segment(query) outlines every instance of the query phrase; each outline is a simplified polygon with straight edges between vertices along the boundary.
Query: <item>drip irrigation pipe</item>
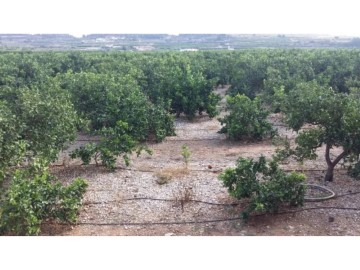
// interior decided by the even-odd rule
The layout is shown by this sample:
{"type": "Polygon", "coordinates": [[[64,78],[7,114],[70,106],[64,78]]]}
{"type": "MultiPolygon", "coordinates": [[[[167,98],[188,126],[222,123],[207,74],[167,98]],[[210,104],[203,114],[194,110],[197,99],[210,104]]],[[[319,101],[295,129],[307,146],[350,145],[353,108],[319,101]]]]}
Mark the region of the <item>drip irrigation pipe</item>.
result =
{"type": "MultiPolygon", "coordinates": [[[[58,167],[70,168],[73,167],[82,167],[89,166],[94,167],[105,168],[104,166],[93,164],[84,165],[80,164],[74,164],[70,166],[67,167],[62,164],[51,164],[49,167],[53,168],[58,167]]],[[[283,171],[288,172],[303,172],[320,171],[324,171],[327,169],[325,168],[323,169],[282,169],[283,171]]],[[[129,168],[125,168],[120,166],[118,166],[114,169],[141,172],[151,172],[153,173],[158,171],[156,170],[142,170],[129,168]]],[[[205,172],[213,173],[217,173],[220,171],[216,170],[206,169],[188,169],[188,171],[205,172]]],[[[337,168],[339,169],[334,169],[335,172],[340,171],[345,171],[348,169],[337,168]]],[[[165,168],[156,168],[160,170],[165,168]]],[[[223,168],[219,169],[219,170],[223,170],[223,168]]],[[[22,167],[25,168],[25,167],[26,166],[22,167]]]]}
{"type": "MultiPolygon", "coordinates": [[[[121,203],[125,201],[129,201],[146,200],[157,201],[174,202],[178,202],[182,200],[168,199],[151,198],[147,197],[140,197],[138,198],[130,198],[117,201],[96,202],[84,202],[84,205],[91,205],[102,204],[117,203],[121,203]]],[[[205,204],[221,206],[236,206],[241,204],[239,203],[229,203],[227,204],[210,202],[199,200],[186,200],[186,202],[202,203],[205,204]]]]}
{"type": "Polygon", "coordinates": [[[321,201],[327,200],[335,197],[335,192],[325,187],[314,184],[304,184],[302,185],[310,187],[326,192],[331,194],[326,196],[320,197],[304,197],[304,201],[308,202],[312,202],[321,201]]]}
{"type": "MultiPolygon", "coordinates": [[[[128,198],[116,201],[95,202],[84,202],[84,205],[101,204],[120,203],[126,201],[146,200],[155,201],[161,201],[176,202],[180,200],[170,199],[153,198],[149,197],[139,197],[137,198],[128,198]]],[[[227,206],[237,206],[241,204],[242,203],[223,203],[225,204],[219,203],[210,202],[199,200],[188,200],[188,202],[192,202],[201,203],[212,205],[227,206]]],[[[333,196],[331,198],[335,199],[346,196],[350,196],[360,194],[360,191],[355,191],[357,192],[352,192],[348,193],[340,194],[333,196]]],[[[103,189],[105,190],[100,190],[103,191],[110,191],[110,189],[103,189]]],[[[308,200],[308,202],[312,202],[310,201],[316,202],[313,200],[308,200]]]]}
{"type": "MultiPolygon", "coordinates": [[[[72,226],[73,225],[80,225],[84,226],[88,225],[95,226],[143,226],[166,225],[178,225],[195,224],[214,223],[225,222],[229,221],[242,220],[242,217],[237,217],[233,218],[228,218],[208,220],[201,220],[197,221],[193,220],[189,221],[184,221],[162,222],[122,222],[118,223],[114,222],[101,223],[87,222],[78,222],[73,224],[61,223],[55,223],[58,225],[72,226]]],[[[325,209],[339,210],[356,211],[360,211],[360,208],[336,207],[312,207],[310,208],[305,208],[297,210],[286,211],[274,213],[275,215],[290,214],[306,211],[318,210],[325,209]]],[[[256,217],[268,215],[270,213],[264,213],[252,215],[252,217],[256,217]]]]}
{"type": "MultiPolygon", "coordinates": [[[[228,218],[208,220],[191,221],[157,222],[129,222],[115,223],[111,222],[105,223],[83,222],[78,222],[73,224],[63,223],[55,223],[58,225],[70,226],[75,225],[80,225],[84,226],[88,225],[93,226],[140,226],[171,225],[179,225],[194,224],[215,223],[233,221],[238,220],[242,220],[242,217],[237,217],[233,218],[228,218]]],[[[304,208],[296,210],[284,211],[275,213],[271,213],[275,215],[292,214],[297,213],[305,211],[309,211],[327,209],[335,210],[356,211],[360,211],[360,208],[342,207],[322,206],[324,207],[316,207],[304,208]]],[[[360,190],[356,192],[346,193],[338,195],[335,198],[360,194],[360,190]]],[[[128,200],[141,200],[145,199],[152,200],[164,200],[168,201],[168,199],[141,198],[135,198],[131,199],[125,199],[128,200]]],[[[262,213],[260,214],[255,214],[251,217],[258,217],[267,215],[270,213],[262,213]]],[[[193,200],[197,202],[208,203],[208,202],[193,200]]],[[[239,205],[237,204],[223,204],[226,205],[239,205]]],[[[220,205],[219,203],[215,205],[220,205]]]]}

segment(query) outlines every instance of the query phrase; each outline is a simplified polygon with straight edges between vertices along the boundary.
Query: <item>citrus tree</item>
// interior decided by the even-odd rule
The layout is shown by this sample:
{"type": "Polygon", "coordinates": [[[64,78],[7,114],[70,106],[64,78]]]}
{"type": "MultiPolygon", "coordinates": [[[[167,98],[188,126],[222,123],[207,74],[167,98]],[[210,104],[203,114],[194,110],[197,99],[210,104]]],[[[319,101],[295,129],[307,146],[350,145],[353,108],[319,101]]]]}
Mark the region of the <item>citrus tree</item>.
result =
{"type": "Polygon", "coordinates": [[[40,157],[49,161],[53,161],[57,158],[59,151],[67,147],[68,143],[75,139],[78,120],[77,116],[68,94],[62,90],[57,83],[50,79],[42,84],[35,84],[30,87],[24,87],[18,88],[6,86],[1,87],[0,92],[0,109],[1,113],[0,120],[0,149],[1,153],[0,162],[0,166],[3,175],[9,166],[12,166],[24,161],[30,161],[35,157],[40,157]]]}
{"type": "Polygon", "coordinates": [[[157,103],[156,105],[151,102],[141,90],[136,80],[131,75],[123,76],[116,76],[113,74],[99,74],[90,72],[72,73],[70,72],[58,78],[63,88],[70,93],[71,99],[78,114],[90,121],[90,131],[98,131],[105,127],[115,127],[117,122],[120,121],[127,123],[129,133],[135,140],[142,141],[146,139],[150,136],[155,136],[157,141],[162,141],[168,135],[173,134],[174,128],[172,118],[167,111],[169,104],[162,102],[157,103]]]}
{"type": "Polygon", "coordinates": [[[300,132],[296,140],[297,146],[292,152],[299,160],[310,159],[315,159],[317,156],[316,150],[323,145],[325,146],[325,152],[324,154],[327,166],[325,181],[332,181],[335,167],[340,161],[349,156],[358,156],[360,153],[360,101],[357,90],[348,94],[336,92],[331,87],[321,86],[315,82],[299,83],[295,89],[289,92],[285,102],[285,106],[286,123],[293,129],[300,132]],[[331,152],[332,148],[341,148],[341,153],[334,158],[331,152]],[[305,130],[300,129],[306,124],[312,124],[313,128],[305,130]]]}
{"type": "Polygon", "coordinates": [[[16,170],[11,177],[9,186],[0,202],[0,235],[4,234],[11,235],[36,235],[40,233],[40,227],[44,220],[59,220],[65,222],[76,222],[78,211],[81,205],[81,201],[86,189],[87,184],[83,179],[79,178],[75,179],[70,185],[65,186],[50,174],[46,167],[36,161],[33,167],[23,170],[16,170]]]}
{"type": "Polygon", "coordinates": [[[266,119],[269,113],[261,107],[261,102],[259,98],[252,100],[244,95],[238,94],[234,97],[228,96],[227,99],[227,109],[230,110],[230,114],[219,120],[224,127],[218,132],[225,133],[230,139],[240,140],[245,138],[250,139],[262,139],[264,136],[269,135],[273,132],[272,126],[266,119]]]}
{"type": "Polygon", "coordinates": [[[57,158],[59,151],[65,148],[76,137],[78,118],[68,94],[61,89],[58,83],[50,78],[42,82],[34,83],[28,86],[0,86],[0,180],[6,183],[1,190],[0,203],[0,234],[8,234],[31,235],[38,234],[43,220],[50,218],[70,222],[75,221],[87,183],[81,179],[76,179],[73,183],[66,187],[59,183],[54,183],[55,179],[47,169],[49,163],[57,158]],[[15,170],[14,166],[20,164],[25,165],[29,168],[15,170]]]}
{"type": "Polygon", "coordinates": [[[217,116],[216,106],[220,98],[212,91],[216,83],[216,78],[208,78],[205,73],[206,71],[202,64],[198,54],[187,54],[170,52],[172,53],[158,53],[133,57],[131,61],[135,66],[143,72],[143,77],[137,77],[137,80],[143,91],[153,103],[164,102],[170,102],[171,111],[178,116],[183,113],[189,119],[193,119],[197,113],[201,114],[205,111],[211,117],[217,116]]]}
{"type": "Polygon", "coordinates": [[[249,199],[249,203],[247,208],[243,213],[243,217],[247,217],[252,212],[276,212],[282,206],[287,204],[293,206],[298,206],[303,205],[305,193],[305,186],[301,184],[306,180],[305,175],[295,172],[288,174],[280,169],[276,161],[272,160],[268,161],[263,155],[257,161],[247,158],[238,158],[235,168],[227,168],[224,172],[219,175],[219,178],[228,189],[229,195],[239,200],[244,199],[249,199]]]}

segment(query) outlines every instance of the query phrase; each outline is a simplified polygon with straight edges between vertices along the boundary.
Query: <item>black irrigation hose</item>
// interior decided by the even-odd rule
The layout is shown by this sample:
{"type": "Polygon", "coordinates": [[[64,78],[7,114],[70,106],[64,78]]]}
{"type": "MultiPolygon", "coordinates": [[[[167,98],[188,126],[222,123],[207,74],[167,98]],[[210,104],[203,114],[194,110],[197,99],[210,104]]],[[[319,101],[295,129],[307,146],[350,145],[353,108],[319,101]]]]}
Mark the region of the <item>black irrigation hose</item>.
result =
{"type": "MultiPolygon", "coordinates": [[[[105,223],[83,222],[78,222],[74,224],[62,223],[55,223],[58,225],[70,226],[73,225],[81,225],[104,226],[143,226],[166,225],[178,225],[195,224],[214,223],[232,221],[244,219],[241,217],[235,217],[236,218],[213,219],[215,220],[185,221],[163,222],[133,222],[111,223],[105,223]]],[[[324,207],[316,207],[304,208],[296,210],[284,211],[271,214],[279,215],[288,214],[293,214],[305,211],[319,210],[324,209],[338,210],[355,211],[360,211],[360,208],[342,207],[322,206],[324,207]]],[[[334,198],[353,195],[360,194],[360,190],[356,192],[348,193],[338,195],[334,198]]],[[[143,198],[133,198],[125,200],[140,200],[144,199],[155,200],[161,200],[170,201],[167,199],[143,198]]],[[[262,216],[269,215],[269,213],[263,213],[259,214],[255,214],[251,217],[258,217],[262,216]]],[[[221,204],[212,203],[208,202],[193,200],[193,201],[212,204],[221,205],[221,204]]],[[[225,205],[239,205],[237,204],[222,204],[225,205]]],[[[92,204],[97,204],[96,202],[92,204]]]]}
{"type": "MultiPolygon", "coordinates": [[[[104,226],[142,226],[163,225],[175,225],[194,224],[213,223],[230,221],[239,220],[243,218],[241,217],[238,217],[234,218],[217,219],[211,220],[203,220],[197,221],[193,220],[191,221],[183,221],[163,222],[124,222],[118,223],[112,222],[104,223],[84,222],[79,222],[72,224],[75,225],[83,225],[104,226]]],[[[60,225],[71,226],[71,224],[63,223],[55,223],[60,225]]]]}
{"type": "MultiPolygon", "coordinates": [[[[114,203],[120,203],[126,201],[146,200],[157,201],[178,202],[182,200],[168,199],[157,198],[145,197],[138,197],[136,198],[128,198],[116,201],[95,202],[85,202],[82,204],[87,205],[107,204],[114,203]]],[[[224,206],[237,206],[241,204],[242,203],[217,203],[199,200],[187,200],[187,202],[191,202],[207,204],[211,205],[224,206]]],[[[335,195],[331,197],[335,199],[338,198],[346,196],[350,196],[360,194],[360,191],[355,191],[357,192],[353,192],[335,195]]],[[[305,200],[308,202],[314,202],[317,200],[305,200]]],[[[321,201],[325,199],[322,199],[318,201],[321,201]]],[[[311,185],[314,186],[316,185],[311,185]]]]}
{"type": "MultiPolygon", "coordinates": [[[[146,200],[158,201],[173,202],[178,202],[182,200],[168,199],[153,198],[147,197],[139,197],[137,198],[129,198],[117,201],[96,202],[84,202],[84,205],[90,205],[103,204],[116,203],[120,203],[126,201],[146,200]]],[[[191,202],[207,204],[211,205],[224,206],[236,206],[240,204],[241,203],[230,203],[226,204],[210,202],[198,200],[186,200],[186,202],[191,202]]]]}
{"type": "MultiPolygon", "coordinates": [[[[320,171],[324,171],[327,169],[323,168],[325,169],[283,169],[283,171],[288,172],[303,172],[320,171]]],[[[151,173],[158,172],[155,170],[141,170],[137,169],[125,168],[121,166],[118,166],[114,169],[131,171],[138,172],[153,172],[151,173]]],[[[188,169],[189,171],[204,172],[217,173],[223,169],[215,170],[216,171],[209,169],[188,169]]],[[[95,163],[86,165],[80,164],[74,164],[68,167],[75,167],[90,166],[94,167],[105,168],[105,167],[100,165],[96,165],[95,163]]],[[[62,164],[52,164],[48,167],[52,168],[57,167],[64,167],[64,165],[62,164]]],[[[338,169],[334,169],[335,172],[340,171],[344,171],[348,169],[345,169],[340,168],[338,169]]],[[[165,169],[163,168],[156,168],[159,169],[165,169]]],[[[251,152],[246,152],[249,153],[251,152]]]]}
{"type": "MultiPolygon", "coordinates": [[[[320,171],[325,172],[326,170],[326,168],[322,169],[282,169],[283,171],[288,172],[297,171],[295,172],[300,172],[305,171],[303,172],[316,171],[320,171]]],[[[341,168],[337,168],[339,169],[334,169],[335,173],[337,171],[347,171],[347,169],[341,168]]]]}
{"type": "Polygon", "coordinates": [[[334,198],[344,197],[345,196],[349,196],[353,195],[360,194],[360,191],[355,191],[357,192],[352,192],[341,194],[336,195],[334,198]]]}
{"type": "MultiPolygon", "coordinates": [[[[127,198],[122,200],[116,201],[95,202],[84,202],[84,205],[90,205],[103,204],[116,203],[120,203],[126,201],[146,200],[159,201],[179,202],[178,201],[180,200],[170,199],[155,198],[147,197],[140,197],[136,198],[127,198]]],[[[239,203],[230,203],[226,204],[210,202],[198,200],[188,200],[188,202],[204,203],[205,204],[223,206],[237,206],[241,204],[239,203]]],[[[346,196],[350,196],[360,194],[360,191],[355,191],[357,192],[352,192],[348,193],[340,194],[333,196],[334,199],[346,196]]],[[[307,201],[311,203],[311,200],[307,201]]]]}
{"type": "MultiPolygon", "coordinates": [[[[75,223],[75,225],[82,225],[105,226],[142,226],[165,225],[178,225],[193,224],[214,223],[230,221],[241,220],[243,217],[237,217],[235,218],[217,219],[211,220],[189,221],[165,222],[142,222],[134,223],[130,222],[116,223],[103,223],[81,222],[75,223]]],[[[300,212],[324,209],[340,210],[353,211],[360,211],[360,208],[342,207],[330,207],[324,206],[322,207],[313,207],[274,213],[273,214],[277,215],[288,214],[292,214],[300,212]]],[[[162,201],[168,201],[177,202],[180,200],[166,199],[151,198],[143,197],[137,198],[130,198],[122,200],[123,201],[147,200],[162,201]]],[[[197,200],[189,200],[186,202],[192,202],[203,203],[212,205],[227,206],[236,206],[241,203],[222,204],[197,200]]],[[[353,195],[360,194],[360,191],[353,192],[347,193],[331,196],[331,198],[336,198],[353,195]]],[[[122,202],[120,201],[109,201],[107,202],[92,202],[84,203],[84,205],[95,204],[105,204],[113,202],[122,202]]],[[[254,214],[253,217],[256,217],[268,215],[270,213],[263,213],[259,214],[254,214]]],[[[299,170],[302,171],[323,171],[316,168],[316,170],[299,170]]],[[[62,223],[57,223],[60,225],[64,225],[68,226],[70,224],[62,223]]],[[[134,171],[140,171],[139,169],[134,171]]],[[[309,201],[315,201],[314,199],[309,201]]],[[[130,170],[129,168],[125,170],[130,170]]]]}
{"type": "MultiPolygon", "coordinates": [[[[224,139],[220,138],[205,138],[203,139],[167,139],[163,141],[165,142],[169,142],[186,141],[207,141],[211,140],[224,141],[224,139]]],[[[76,140],[76,142],[99,142],[102,140],[98,139],[78,139],[80,140],[76,140]]],[[[155,140],[153,141],[147,141],[150,142],[156,142],[155,140]]]]}
{"type": "MultiPolygon", "coordinates": [[[[277,215],[286,214],[296,213],[305,211],[318,210],[324,209],[341,210],[358,211],[360,211],[360,208],[342,207],[322,206],[324,207],[313,207],[300,209],[296,210],[286,211],[274,213],[275,214],[277,215]]],[[[269,213],[263,213],[261,214],[257,214],[253,216],[262,216],[267,214],[269,213]]]]}
{"type": "Polygon", "coordinates": [[[99,142],[102,140],[98,139],[79,139],[74,142],[99,142]]]}
{"type": "Polygon", "coordinates": [[[225,141],[225,139],[219,138],[205,138],[203,139],[172,139],[174,140],[169,139],[164,141],[165,142],[181,142],[186,141],[184,142],[189,141],[225,141]]]}
{"type": "MultiPolygon", "coordinates": [[[[60,223],[55,223],[58,225],[63,225],[67,226],[76,225],[81,225],[104,226],[142,226],[165,225],[178,225],[195,224],[214,223],[232,221],[244,219],[241,217],[236,217],[234,218],[228,218],[208,220],[190,221],[184,221],[162,222],[125,222],[117,223],[111,222],[105,223],[83,222],[78,222],[74,224],[60,223]]],[[[290,214],[306,211],[318,210],[325,209],[342,210],[355,211],[360,211],[360,208],[335,207],[313,207],[311,208],[305,208],[297,210],[286,211],[274,213],[275,215],[290,214]]],[[[256,214],[251,217],[256,217],[268,215],[270,213],[263,213],[261,214],[256,214]]]]}
{"type": "Polygon", "coordinates": [[[331,194],[323,197],[304,197],[304,201],[310,202],[314,202],[327,200],[335,197],[335,192],[325,187],[314,184],[302,184],[305,186],[312,187],[319,190],[324,191],[328,193],[330,193],[331,194]]]}
{"type": "Polygon", "coordinates": [[[336,193],[324,187],[318,186],[319,185],[307,184],[313,186],[317,186],[330,192],[334,194],[329,196],[327,197],[329,198],[322,199],[318,199],[312,198],[314,199],[308,199],[305,201],[310,202],[322,201],[326,199],[335,199],[346,196],[350,196],[360,194],[360,191],[351,192],[340,194],[335,194],[336,193]]]}

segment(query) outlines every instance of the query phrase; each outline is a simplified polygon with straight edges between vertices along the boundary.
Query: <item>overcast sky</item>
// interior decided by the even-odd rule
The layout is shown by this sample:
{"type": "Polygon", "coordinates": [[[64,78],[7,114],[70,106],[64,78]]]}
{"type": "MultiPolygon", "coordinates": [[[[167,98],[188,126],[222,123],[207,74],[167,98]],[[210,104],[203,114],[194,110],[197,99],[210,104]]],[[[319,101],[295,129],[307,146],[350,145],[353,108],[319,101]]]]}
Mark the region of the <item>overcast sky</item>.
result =
{"type": "Polygon", "coordinates": [[[91,33],[167,33],[171,34],[188,33],[234,33],[283,34],[316,34],[360,36],[360,0],[354,0],[286,0],[217,0],[211,1],[185,0],[70,0],[0,0],[0,33],[67,33],[78,36],[91,33]]]}

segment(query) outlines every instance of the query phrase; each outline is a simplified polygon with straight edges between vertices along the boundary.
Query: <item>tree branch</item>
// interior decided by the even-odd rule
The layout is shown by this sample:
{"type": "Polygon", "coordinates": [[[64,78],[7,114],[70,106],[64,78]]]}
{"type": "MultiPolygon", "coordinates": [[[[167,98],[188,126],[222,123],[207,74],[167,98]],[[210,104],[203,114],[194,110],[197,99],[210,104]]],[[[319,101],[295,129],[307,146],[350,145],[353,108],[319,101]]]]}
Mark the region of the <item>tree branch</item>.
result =
{"type": "Polygon", "coordinates": [[[333,164],[333,163],[330,158],[330,148],[331,148],[330,144],[326,144],[326,148],[325,155],[326,162],[328,166],[332,166],[333,164]]]}
{"type": "Polygon", "coordinates": [[[334,167],[340,160],[346,156],[349,152],[347,149],[346,151],[343,151],[333,162],[334,167]]]}

